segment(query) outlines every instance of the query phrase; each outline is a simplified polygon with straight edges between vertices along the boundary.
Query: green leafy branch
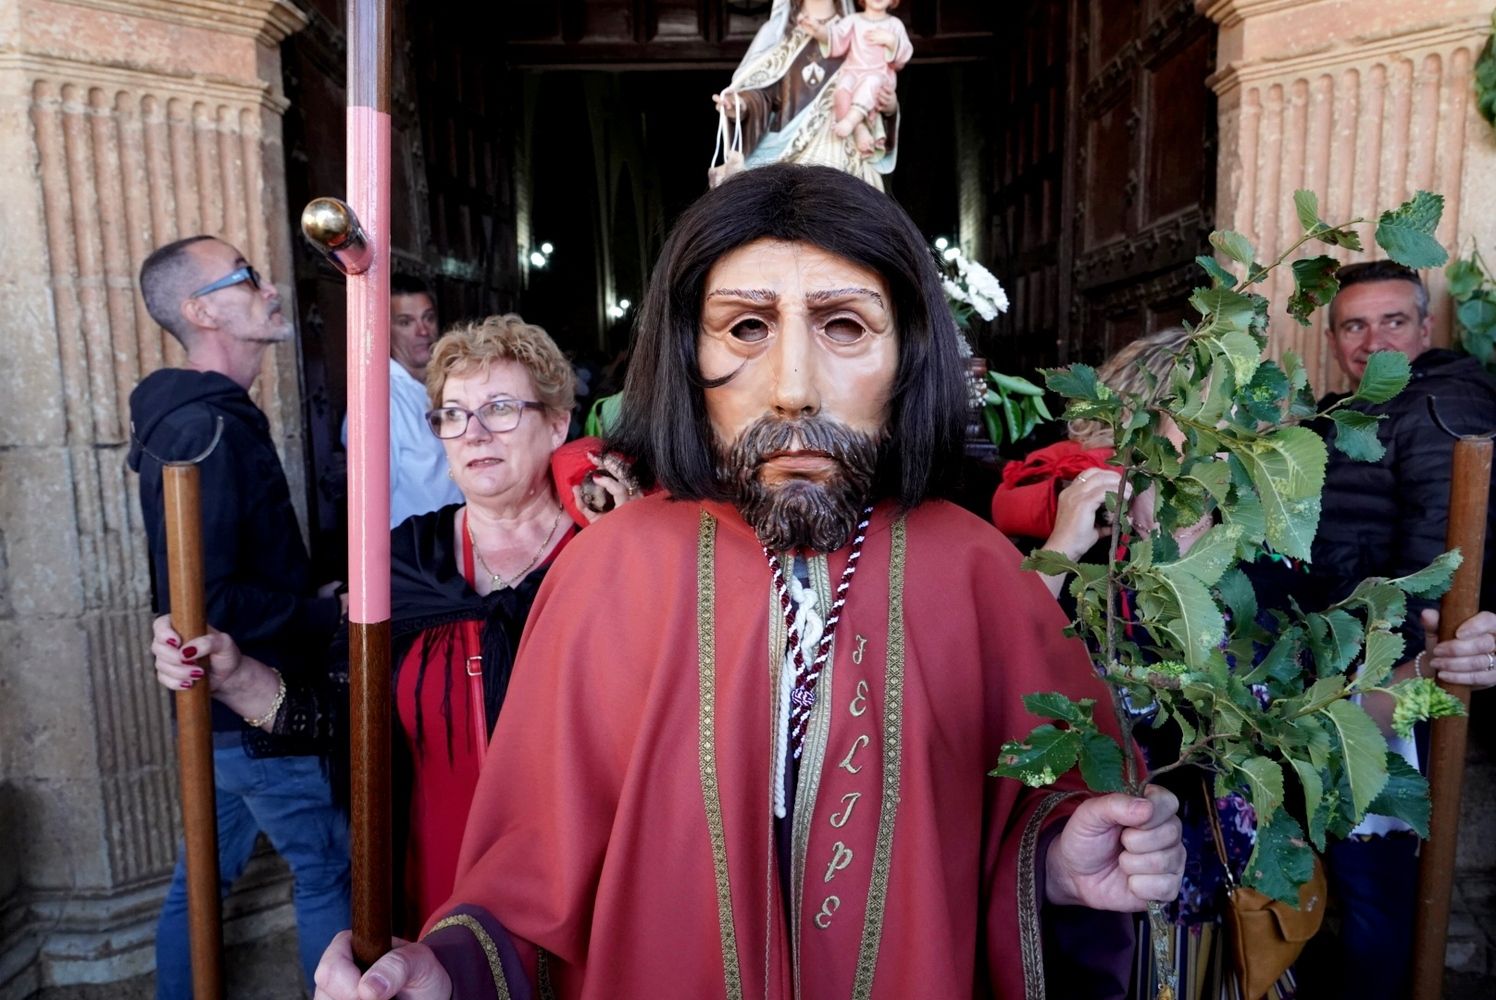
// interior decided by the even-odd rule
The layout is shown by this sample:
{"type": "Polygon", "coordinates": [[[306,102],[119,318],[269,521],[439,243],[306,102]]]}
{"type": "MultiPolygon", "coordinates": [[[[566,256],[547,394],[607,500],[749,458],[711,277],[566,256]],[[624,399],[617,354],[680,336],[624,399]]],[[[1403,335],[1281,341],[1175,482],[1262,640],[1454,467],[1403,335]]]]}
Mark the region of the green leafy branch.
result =
{"type": "MultiPolygon", "coordinates": [[[[1154,775],[1192,764],[1214,771],[1217,795],[1242,787],[1258,817],[1258,839],[1243,879],[1269,896],[1293,902],[1312,868],[1311,844],[1323,850],[1329,836],[1345,836],[1370,810],[1399,817],[1426,833],[1428,806],[1424,780],[1397,755],[1355,696],[1381,691],[1395,700],[1394,724],[1403,731],[1416,720],[1456,713],[1460,705],[1428,680],[1389,681],[1405,650],[1395,630],[1406,615],[1408,596],[1433,597],[1447,588],[1460,556],[1452,552],[1407,578],[1365,580],[1345,601],[1319,612],[1262,606],[1242,564],[1272,558],[1307,560],[1318,525],[1328,452],[1324,437],[1300,423],[1313,418],[1334,427],[1333,445],[1353,459],[1374,460],[1383,454],[1372,407],[1393,398],[1409,380],[1408,359],[1391,351],[1372,355],[1354,395],[1321,411],[1316,407],[1302,360],[1289,351],[1278,362],[1265,357],[1270,302],[1253,289],[1280,267],[1289,267],[1295,284],[1284,311],[1301,325],[1336,295],[1338,260],[1328,255],[1294,257],[1311,241],[1359,251],[1358,221],[1336,225],[1324,221],[1311,191],[1293,196],[1302,232],[1287,250],[1264,265],[1245,236],[1224,230],[1210,237],[1223,259],[1196,258],[1211,281],[1189,300],[1199,316],[1160,394],[1157,377],[1146,373],[1147,394],[1121,393],[1100,382],[1094,369],[1080,364],[1045,372],[1048,387],[1068,400],[1063,418],[1097,421],[1110,429],[1127,496],[1154,496],[1156,528],[1141,531],[1126,504],[1116,506],[1104,564],[1078,562],[1042,549],[1024,564],[1044,574],[1073,574],[1069,589],[1077,604],[1072,630],[1084,639],[1111,693],[1113,715],[1126,734],[1145,707],[1155,728],[1177,727],[1178,754],[1155,762],[1154,775]]],[[[1047,721],[1023,739],[1004,745],[994,774],[1045,785],[1075,766],[1093,790],[1141,792],[1143,780],[1131,738],[1118,744],[1098,729],[1094,703],[1042,692],[1025,699],[1030,712],[1047,721]]],[[[1440,196],[1421,192],[1377,219],[1375,241],[1393,259],[1414,268],[1441,266],[1448,257],[1434,236],[1443,206],[1440,196]]],[[[1163,929],[1160,909],[1151,915],[1156,935],[1163,929]]]]}
{"type": "Polygon", "coordinates": [[[982,414],[986,431],[993,444],[1000,447],[1005,443],[1017,443],[1030,435],[1039,422],[1054,419],[1043,400],[1044,390],[1023,378],[990,371],[986,375],[987,383],[983,396],[982,414]]]}
{"type": "Polygon", "coordinates": [[[1496,10],[1492,12],[1492,35],[1487,40],[1474,66],[1473,78],[1478,112],[1491,126],[1496,127],[1496,10]]]}
{"type": "Polygon", "coordinates": [[[1469,257],[1456,258],[1446,269],[1448,288],[1456,306],[1456,319],[1459,329],[1459,341],[1465,351],[1479,360],[1491,371],[1496,372],[1496,277],[1486,264],[1477,246],[1473,246],[1469,257]]]}

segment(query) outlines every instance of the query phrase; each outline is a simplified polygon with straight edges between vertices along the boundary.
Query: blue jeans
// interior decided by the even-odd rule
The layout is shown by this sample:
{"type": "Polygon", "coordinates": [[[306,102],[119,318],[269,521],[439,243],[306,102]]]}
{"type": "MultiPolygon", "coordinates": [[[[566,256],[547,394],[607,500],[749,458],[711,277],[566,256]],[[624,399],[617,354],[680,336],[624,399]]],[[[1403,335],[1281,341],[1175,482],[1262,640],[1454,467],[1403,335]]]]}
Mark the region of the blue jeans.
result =
{"type": "MultiPolygon", "coordinates": [[[[214,748],[220,882],[223,895],[242,873],[252,852],[259,832],[263,830],[294,873],[293,902],[297,920],[300,957],[309,989],[320,956],[334,935],[350,925],[350,862],[347,818],[336,805],[318,758],[305,756],[253,759],[239,745],[214,748]]],[[[180,848],[177,866],[158,921],[156,941],[156,995],[159,1000],[187,1000],[193,996],[187,911],[185,855],[180,848]]]]}

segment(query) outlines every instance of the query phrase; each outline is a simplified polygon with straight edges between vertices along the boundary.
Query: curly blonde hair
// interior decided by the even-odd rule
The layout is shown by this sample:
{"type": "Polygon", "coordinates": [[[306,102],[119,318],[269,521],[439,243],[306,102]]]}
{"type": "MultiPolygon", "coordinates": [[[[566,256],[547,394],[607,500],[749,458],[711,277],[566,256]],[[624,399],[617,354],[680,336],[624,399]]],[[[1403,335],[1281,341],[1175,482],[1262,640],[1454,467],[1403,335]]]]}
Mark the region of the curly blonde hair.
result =
{"type": "MultiPolygon", "coordinates": [[[[1181,327],[1170,327],[1129,342],[1103,363],[1097,372],[1100,382],[1120,393],[1141,397],[1148,403],[1155,402],[1169,392],[1172,371],[1191,335],[1181,327]],[[1151,390],[1145,377],[1145,371],[1157,380],[1151,390]]],[[[1067,427],[1070,439],[1089,448],[1109,447],[1113,444],[1112,431],[1105,423],[1087,419],[1069,420],[1067,427]]]]}
{"type": "Polygon", "coordinates": [[[546,331],[511,313],[456,325],[443,334],[435,346],[426,373],[426,386],[431,407],[439,407],[446,380],[452,376],[485,375],[492,364],[510,361],[518,362],[527,370],[536,388],[539,402],[558,413],[569,414],[575,403],[576,380],[572,366],[546,331]]]}

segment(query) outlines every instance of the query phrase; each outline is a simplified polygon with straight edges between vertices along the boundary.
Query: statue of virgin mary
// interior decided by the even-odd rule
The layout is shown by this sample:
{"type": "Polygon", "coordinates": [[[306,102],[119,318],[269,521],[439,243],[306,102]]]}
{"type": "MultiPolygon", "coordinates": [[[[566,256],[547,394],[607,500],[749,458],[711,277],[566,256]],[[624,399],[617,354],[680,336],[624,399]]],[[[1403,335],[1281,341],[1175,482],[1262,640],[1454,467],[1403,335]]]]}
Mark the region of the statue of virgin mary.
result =
{"type": "MultiPolygon", "coordinates": [[[[871,156],[860,155],[853,140],[833,135],[835,80],[843,59],[829,57],[826,49],[796,23],[802,15],[824,23],[854,12],[852,0],[775,0],[768,21],[760,28],[726,89],[713,97],[726,123],[737,117],[732,130],[740,136],[741,159],[729,152],[726,167],[713,167],[712,185],[739,169],[784,162],[830,166],[858,176],[882,191],[883,177],[895,168],[899,107],[892,91],[880,95],[878,111],[867,123],[874,136],[875,150],[871,156]]],[[[728,146],[738,146],[738,140],[728,140],[728,146]]]]}

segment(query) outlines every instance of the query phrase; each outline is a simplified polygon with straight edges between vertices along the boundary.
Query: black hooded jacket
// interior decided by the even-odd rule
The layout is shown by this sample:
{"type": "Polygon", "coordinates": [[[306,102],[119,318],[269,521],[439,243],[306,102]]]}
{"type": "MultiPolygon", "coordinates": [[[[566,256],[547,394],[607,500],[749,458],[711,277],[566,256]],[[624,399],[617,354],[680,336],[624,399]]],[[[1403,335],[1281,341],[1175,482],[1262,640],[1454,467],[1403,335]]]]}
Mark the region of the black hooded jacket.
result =
{"type": "MultiPolygon", "coordinates": [[[[269,433],[268,420],[242,387],[221,373],[162,368],[145,378],[130,395],[133,438],[128,457],[129,468],[140,473],[141,509],[149,542],[154,606],[159,613],[169,610],[161,460],[183,460],[201,454],[213,439],[218,420],[222,420],[222,438],[199,467],[206,613],[209,624],[232,635],[243,651],[293,677],[321,664],[340,613],[337,598],[316,598],[310,563],[293,508],[286,479],[269,433]]],[[[214,731],[237,732],[244,728],[238,716],[214,701],[214,731]]]]}
{"type": "MultiPolygon", "coordinates": [[[[1346,596],[1363,577],[1398,577],[1421,569],[1445,550],[1454,439],[1435,423],[1427,401],[1435,398],[1439,415],[1452,430],[1464,434],[1496,431],[1496,383],[1474,357],[1447,349],[1430,349],[1413,360],[1411,380],[1402,393],[1383,405],[1355,404],[1354,409],[1384,416],[1377,433],[1386,450],[1379,462],[1361,462],[1349,458],[1333,446],[1334,425],[1316,427],[1330,446],[1319,532],[1313,542],[1310,593],[1299,595],[1306,610],[1317,610],[1346,596]]],[[[1417,618],[1421,608],[1436,606],[1434,602],[1410,598],[1407,623],[1402,631],[1407,642],[1405,657],[1423,648],[1424,631],[1417,618]]],[[[1496,509],[1493,505],[1487,520],[1487,567],[1496,546],[1496,509]]],[[[1493,607],[1490,584],[1496,576],[1488,567],[1481,607],[1493,607]]],[[[1321,399],[1321,409],[1338,397],[1321,399]]]]}

